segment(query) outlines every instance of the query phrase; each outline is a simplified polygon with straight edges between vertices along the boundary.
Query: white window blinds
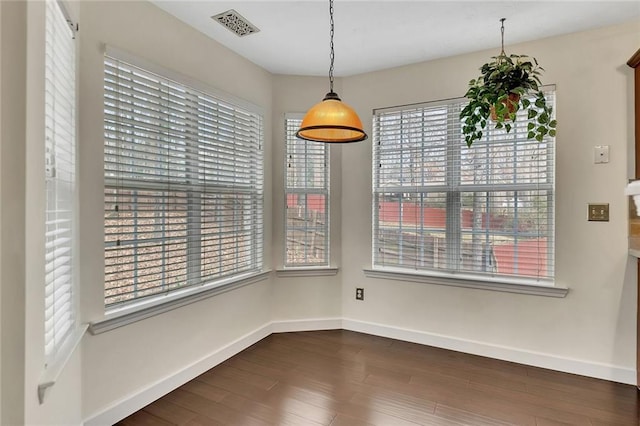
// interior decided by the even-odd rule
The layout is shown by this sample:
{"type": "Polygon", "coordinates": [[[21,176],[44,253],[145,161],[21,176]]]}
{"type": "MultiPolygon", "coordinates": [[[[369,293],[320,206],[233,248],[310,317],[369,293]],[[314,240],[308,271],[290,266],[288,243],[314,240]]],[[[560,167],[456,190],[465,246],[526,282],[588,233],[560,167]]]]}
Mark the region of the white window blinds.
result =
{"type": "Polygon", "coordinates": [[[215,284],[221,280],[261,270],[263,254],[263,183],[262,116],[187,85],[169,79],[113,57],[105,56],[105,304],[109,306],[201,284],[215,284]]]}
{"type": "Polygon", "coordinates": [[[302,121],[302,116],[287,115],[285,119],[286,143],[286,155],[285,194],[286,210],[285,233],[286,243],[285,266],[329,266],[329,144],[308,141],[297,138],[295,134],[299,128],[302,121]]]}
{"type": "Polygon", "coordinates": [[[58,2],[52,0],[46,2],[45,69],[45,185],[46,189],[45,258],[45,358],[50,360],[73,330],[75,321],[74,303],[73,250],[75,175],[75,102],[76,67],[74,33],[58,2]]]}
{"type": "MultiPolygon", "coordinates": [[[[465,103],[465,98],[374,111],[373,180],[373,265],[379,268],[394,268],[478,276],[511,276],[539,280],[552,280],[554,276],[554,139],[547,137],[541,143],[527,139],[527,116],[521,110],[510,134],[500,130],[487,130],[483,139],[467,149],[462,135],[459,114],[465,103]]],[[[549,103],[553,105],[555,91],[547,90],[545,94],[549,103]]]]}

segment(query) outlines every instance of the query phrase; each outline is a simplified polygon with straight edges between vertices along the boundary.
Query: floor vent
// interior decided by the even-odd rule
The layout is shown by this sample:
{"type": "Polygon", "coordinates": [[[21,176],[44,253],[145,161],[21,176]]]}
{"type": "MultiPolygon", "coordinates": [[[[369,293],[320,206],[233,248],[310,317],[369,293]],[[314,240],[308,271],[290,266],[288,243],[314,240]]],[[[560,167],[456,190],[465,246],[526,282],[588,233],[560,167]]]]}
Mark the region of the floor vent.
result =
{"type": "Polygon", "coordinates": [[[211,17],[212,18],[240,37],[259,32],[259,29],[234,10],[231,9],[227,11],[211,17]]]}

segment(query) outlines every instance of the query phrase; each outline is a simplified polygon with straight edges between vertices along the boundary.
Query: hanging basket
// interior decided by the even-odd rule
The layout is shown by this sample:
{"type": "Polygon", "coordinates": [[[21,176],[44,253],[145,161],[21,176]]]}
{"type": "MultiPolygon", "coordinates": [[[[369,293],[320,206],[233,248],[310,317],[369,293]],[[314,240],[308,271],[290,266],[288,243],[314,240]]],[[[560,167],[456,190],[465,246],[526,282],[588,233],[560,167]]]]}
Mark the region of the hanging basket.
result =
{"type": "Polygon", "coordinates": [[[465,96],[469,101],[459,114],[463,124],[462,132],[467,146],[471,147],[474,141],[482,139],[484,130],[490,126],[510,132],[513,128],[511,121],[516,121],[516,112],[522,109],[524,118],[527,122],[527,139],[534,139],[540,142],[547,136],[555,137],[556,120],[552,117],[553,108],[548,105],[544,93],[539,89],[542,85],[540,75],[544,71],[535,58],[524,55],[506,54],[504,50],[504,17],[501,21],[501,53],[480,67],[481,75],[477,78],[470,80],[465,96]]]}
{"type": "MultiPolygon", "coordinates": [[[[507,98],[501,101],[507,108],[502,117],[501,116],[501,121],[510,121],[510,115],[514,113],[520,100],[520,94],[510,93],[507,98]]],[[[493,121],[497,121],[498,117],[495,110],[495,106],[491,106],[490,110],[492,111],[490,116],[493,121]]]]}

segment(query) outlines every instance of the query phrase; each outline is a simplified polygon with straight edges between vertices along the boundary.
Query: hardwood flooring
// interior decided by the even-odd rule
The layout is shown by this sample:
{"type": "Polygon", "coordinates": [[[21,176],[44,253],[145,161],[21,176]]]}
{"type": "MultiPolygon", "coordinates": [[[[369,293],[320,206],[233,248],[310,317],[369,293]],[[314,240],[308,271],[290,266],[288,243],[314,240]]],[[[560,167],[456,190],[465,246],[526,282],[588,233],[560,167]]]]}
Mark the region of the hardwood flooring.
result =
{"type": "Polygon", "coordinates": [[[401,426],[429,425],[448,426],[470,425],[485,426],[519,425],[540,426],[576,425],[585,426],[640,426],[640,394],[635,387],[410,343],[342,330],[274,334],[268,337],[121,421],[120,425],[304,425],[359,426],[364,425],[401,426]]]}

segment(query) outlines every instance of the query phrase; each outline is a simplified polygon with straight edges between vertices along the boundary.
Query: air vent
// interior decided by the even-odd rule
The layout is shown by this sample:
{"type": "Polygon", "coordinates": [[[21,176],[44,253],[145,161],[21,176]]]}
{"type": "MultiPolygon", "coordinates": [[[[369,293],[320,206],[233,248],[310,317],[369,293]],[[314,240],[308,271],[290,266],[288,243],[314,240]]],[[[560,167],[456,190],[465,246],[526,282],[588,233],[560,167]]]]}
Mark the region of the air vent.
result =
{"type": "Polygon", "coordinates": [[[259,29],[234,10],[232,9],[211,17],[240,37],[261,31],[259,29]]]}

